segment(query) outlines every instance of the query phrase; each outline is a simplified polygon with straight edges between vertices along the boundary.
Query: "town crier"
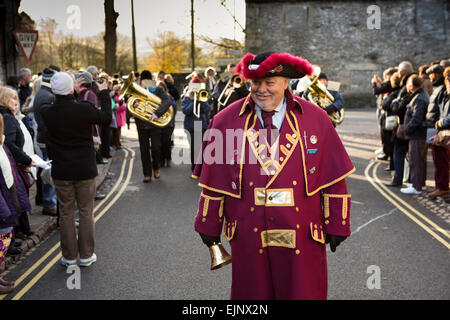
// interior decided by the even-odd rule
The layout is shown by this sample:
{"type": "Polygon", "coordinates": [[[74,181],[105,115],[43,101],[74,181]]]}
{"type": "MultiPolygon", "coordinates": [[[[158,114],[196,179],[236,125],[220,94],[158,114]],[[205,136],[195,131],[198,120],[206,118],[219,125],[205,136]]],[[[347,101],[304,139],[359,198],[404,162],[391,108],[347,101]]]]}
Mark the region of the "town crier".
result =
{"type": "Polygon", "coordinates": [[[208,247],[219,242],[222,231],[231,246],[232,266],[231,299],[327,299],[327,276],[326,243],[330,243],[331,251],[335,251],[337,246],[350,235],[350,198],[345,180],[355,169],[342,143],[324,110],[291,93],[288,88],[289,79],[311,75],[313,68],[307,60],[289,54],[268,52],[259,55],[247,54],[237,66],[239,73],[251,83],[251,92],[248,97],[235,102],[213,118],[204,139],[193,177],[198,179],[202,189],[194,228],[208,247]]]}

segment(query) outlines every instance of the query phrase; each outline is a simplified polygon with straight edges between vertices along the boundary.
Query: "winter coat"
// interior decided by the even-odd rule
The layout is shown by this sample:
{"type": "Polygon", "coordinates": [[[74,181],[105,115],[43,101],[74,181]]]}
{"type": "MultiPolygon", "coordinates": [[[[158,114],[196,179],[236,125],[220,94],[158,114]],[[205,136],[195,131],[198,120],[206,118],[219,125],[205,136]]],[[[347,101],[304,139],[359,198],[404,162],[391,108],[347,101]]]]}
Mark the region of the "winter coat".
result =
{"type": "Polygon", "coordinates": [[[194,121],[202,121],[202,129],[205,130],[208,128],[209,120],[210,107],[208,102],[202,102],[198,101],[197,103],[200,103],[201,107],[200,108],[200,116],[199,118],[194,115],[194,101],[186,96],[182,102],[182,111],[185,115],[184,124],[184,129],[190,131],[194,131],[194,121]]]}
{"type": "Polygon", "coordinates": [[[14,183],[16,190],[18,201],[20,207],[18,211],[10,191],[7,186],[4,178],[3,174],[0,174],[0,229],[16,226],[18,225],[18,218],[20,215],[22,213],[31,211],[31,205],[29,199],[28,193],[18,172],[12,155],[7,146],[3,145],[3,147],[8,157],[10,163],[14,178],[14,183]]]}
{"type": "Polygon", "coordinates": [[[404,123],[405,125],[405,132],[407,140],[425,140],[427,135],[427,128],[423,125],[429,103],[429,96],[427,92],[423,89],[419,89],[414,93],[410,102],[407,107],[404,123]]]}
{"type": "Polygon", "coordinates": [[[46,104],[50,104],[54,102],[55,97],[50,88],[43,83],[41,87],[34,98],[33,107],[34,114],[35,120],[37,124],[37,137],[36,139],[38,143],[45,144],[46,128],[41,115],[41,109],[42,105],[46,104]]]}
{"type": "Polygon", "coordinates": [[[8,147],[12,154],[15,162],[19,163],[25,166],[29,166],[33,160],[23,151],[25,140],[22,130],[18,121],[13,114],[10,109],[6,107],[0,106],[0,113],[3,117],[4,123],[4,133],[5,137],[4,144],[8,147]]]}
{"type": "Polygon", "coordinates": [[[444,82],[444,77],[433,83],[433,92],[430,97],[430,102],[427,109],[426,119],[426,123],[425,125],[429,128],[434,128],[435,122],[440,119],[440,105],[444,97],[445,90],[446,90],[444,82]]]}
{"type": "Polygon", "coordinates": [[[52,161],[52,178],[58,180],[74,181],[77,180],[85,180],[95,178],[98,174],[96,162],[94,146],[92,136],[92,124],[99,124],[108,125],[111,121],[111,108],[108,113],[99,110],[92,104],[88,102],[76,102],[73,95],[61,96],[57,95],[54,104],[50,105],[44,105],[42,109],[42,116],[47,128],[47,145],[49,157],[52,161]]]}

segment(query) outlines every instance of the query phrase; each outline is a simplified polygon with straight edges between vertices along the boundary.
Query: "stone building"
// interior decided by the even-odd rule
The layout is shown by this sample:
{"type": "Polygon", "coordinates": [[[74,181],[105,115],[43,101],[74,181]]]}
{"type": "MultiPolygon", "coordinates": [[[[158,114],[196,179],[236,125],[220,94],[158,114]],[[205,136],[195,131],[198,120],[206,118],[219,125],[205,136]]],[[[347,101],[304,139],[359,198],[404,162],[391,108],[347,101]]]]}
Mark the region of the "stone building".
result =
{"type": "Polygon", "coordinates": [[[370,92],[370,79],[374,72],[380,75],[383,70],[404,60],[410,60],[416,68],[433,60],[450,58],[449,42],[449,2],[445,0],[405,1],[320,1],[246,0],[246,50],[255,54],[270,50],[287,52],[304,57],[314,64],[320,65],[330,79],[341,83],[341,91],[347,94],[361,94],[370,92]]]}

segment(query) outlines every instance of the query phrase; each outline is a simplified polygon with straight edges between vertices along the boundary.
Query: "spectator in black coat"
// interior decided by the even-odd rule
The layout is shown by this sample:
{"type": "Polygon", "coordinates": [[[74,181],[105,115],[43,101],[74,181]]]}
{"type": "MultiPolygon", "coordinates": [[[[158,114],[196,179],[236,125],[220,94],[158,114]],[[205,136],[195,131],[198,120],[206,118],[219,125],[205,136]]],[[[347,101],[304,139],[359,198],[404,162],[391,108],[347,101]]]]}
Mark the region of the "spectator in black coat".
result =
{"type": "Polygon", "coordinates": [[[426,141],[427,129],[424,125],[429,99],[428,93],[423,88],[423,80],[417,75],[412,75],[407,82],[407,89],[412,95],[411,100],[407,107],[404,123],[406,137],[409,141],[409,156],[411,175],[411,184],[406,188],[399,190],[403,193],[408,194],[420,194],[424,185],[425,187],[426,171],[426,154],[427,148],[426,141]]]}
{"type": "MultiPolygon", "coordinates": [[[[79,253],[81,266],[87,266],[95,262],[97,258],[94,252],[95,247],[93,209],[96,190],[95,178],[98,174],[93,143],[92,124],[109,124],[111,120],[111,108],[108,113],[98,109],[92,104],[88,102],[76,102],[74,95],[74,80],[68,73],[60,72],[53,76],[51,82],[52,90],[55,95],[55,103],[42,106],[42,116],[47,129],[47,144],[49,156],[52,161],[52,175],[60,207],[60,228],[62,255],[61,263],[65,266],[75,264],[79,253]],[[76,206],[78,208],[80,220],[79,229],[79,240],[77,240],[74,219],[76,206]]],[[[107,88],[100,87],[101,91],[107,88]]]]}

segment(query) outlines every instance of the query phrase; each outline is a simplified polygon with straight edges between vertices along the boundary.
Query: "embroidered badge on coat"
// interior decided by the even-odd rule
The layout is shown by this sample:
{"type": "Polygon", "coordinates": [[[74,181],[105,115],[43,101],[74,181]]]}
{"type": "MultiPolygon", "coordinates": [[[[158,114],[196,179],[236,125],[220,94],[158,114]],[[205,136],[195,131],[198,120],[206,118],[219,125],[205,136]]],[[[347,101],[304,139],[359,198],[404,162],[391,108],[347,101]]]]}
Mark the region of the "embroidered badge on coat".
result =
{"type": "Polygon", "coordinates": [[[317,145],[318,140],[317,136],[314,135],[310,137],[310,142],[315,145],[316,143],[317,145]]]}

